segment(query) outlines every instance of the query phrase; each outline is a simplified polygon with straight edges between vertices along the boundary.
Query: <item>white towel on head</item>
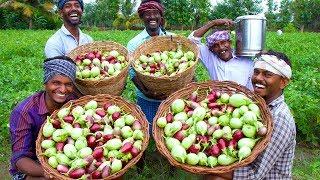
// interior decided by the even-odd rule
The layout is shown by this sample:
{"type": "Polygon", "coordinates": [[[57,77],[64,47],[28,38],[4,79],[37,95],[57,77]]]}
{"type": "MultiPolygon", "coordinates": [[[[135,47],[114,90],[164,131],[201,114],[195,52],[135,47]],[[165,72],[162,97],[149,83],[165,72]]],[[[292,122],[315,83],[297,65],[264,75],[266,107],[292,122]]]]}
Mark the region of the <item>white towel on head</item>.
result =
{"type": "Polygon", "coordinates": [[[292,73],[291,67],[287,64],[284,60],[280,59],[273,55],[268,55],[264,54],[256,58],[254,68],[257,68],[266,70],[279,75],[286,78],[291,79],[292,73]]]}

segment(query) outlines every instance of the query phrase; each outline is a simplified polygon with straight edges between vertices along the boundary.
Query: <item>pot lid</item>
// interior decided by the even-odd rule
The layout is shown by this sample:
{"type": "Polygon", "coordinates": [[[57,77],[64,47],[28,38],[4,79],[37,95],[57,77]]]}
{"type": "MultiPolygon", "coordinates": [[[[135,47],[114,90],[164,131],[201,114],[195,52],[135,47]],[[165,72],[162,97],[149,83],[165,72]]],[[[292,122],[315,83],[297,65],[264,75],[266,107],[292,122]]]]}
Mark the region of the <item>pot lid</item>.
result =
{"type": "Polygon", "coordinates": [[[266,20],[266,18],[263,14],[261,15],[246,15],[237,17],[235,21],[237,22],[237,21],[250,19],[261,20],[266,20]]]}

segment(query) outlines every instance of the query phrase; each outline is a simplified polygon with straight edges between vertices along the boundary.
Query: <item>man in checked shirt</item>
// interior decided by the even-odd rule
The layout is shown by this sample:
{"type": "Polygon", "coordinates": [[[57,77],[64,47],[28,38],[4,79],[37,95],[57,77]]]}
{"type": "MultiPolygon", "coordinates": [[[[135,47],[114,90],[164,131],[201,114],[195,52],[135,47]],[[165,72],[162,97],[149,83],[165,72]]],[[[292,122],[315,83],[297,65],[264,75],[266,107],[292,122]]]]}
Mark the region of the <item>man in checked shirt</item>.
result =
{"type": "Polygon", "coordinates": [[[64,56],[60,56],[45,60],[43,68],[44,72],[44,78],[43,82],[44,86],[44,91],[37,92],[26,99],[15,107],[10,116],[10,131],[12,152],[10,172],[13,180],[32,179],[45,179],[41,165],[38,163],[36,155],[35,142],[42,124],[43,124],[46,119],[54,110],[58,109],[69,100],[77,98],[74,93],[74,87],[73,83],[76,75],[76,64],[69,58],[64,56]]]}
{"type": "Polygon", "coordinates": [[[254,67],[254,72],[252,77],[252,81],[255,93],[257,93],[264,98],[270,109],[273,118],[274,126],[271,139],[266,149],[256,158],[254,162],[244,167],[242,167],[228,173],[222,174],[217,174],[205,177],[205,179],[250,179],[255,180],[264,179],[277,180],[292,179],[292,167],[296,142],[296,129],[294,120],[287,105],[284,100],[283,90],[288,84],[292,74],[290,61],[285,54],[273,51],[269,51],[260,54],[256,57],[254,67]]]}

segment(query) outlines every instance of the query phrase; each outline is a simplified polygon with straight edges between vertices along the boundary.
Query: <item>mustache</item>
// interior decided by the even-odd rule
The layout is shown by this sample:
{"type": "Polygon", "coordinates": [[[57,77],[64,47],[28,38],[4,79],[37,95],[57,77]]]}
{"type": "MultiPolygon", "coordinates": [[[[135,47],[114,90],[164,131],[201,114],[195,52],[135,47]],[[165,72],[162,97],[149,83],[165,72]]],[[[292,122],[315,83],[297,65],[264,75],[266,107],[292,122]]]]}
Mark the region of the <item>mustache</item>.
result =
{"type": "Polygon", "coordinates": [[[73,10],[69,13],[67,14],[69,15],[74,14],[74,13],[79,15],[80,14],[79,11],[75,10],[73,10]]]}
{"type": "Polygon", "coordinates": [[[253,78],[252,83],[255,84],[260,84],[266,86],[266,84],[260,81],[254,80],[253,78]]]}
{"type": "Polygon", "coordinates": [[[226,51],[230,51],[232,50],[228,48],[224,48],[220,50],[219,51],[219,52],[226,51]]]}

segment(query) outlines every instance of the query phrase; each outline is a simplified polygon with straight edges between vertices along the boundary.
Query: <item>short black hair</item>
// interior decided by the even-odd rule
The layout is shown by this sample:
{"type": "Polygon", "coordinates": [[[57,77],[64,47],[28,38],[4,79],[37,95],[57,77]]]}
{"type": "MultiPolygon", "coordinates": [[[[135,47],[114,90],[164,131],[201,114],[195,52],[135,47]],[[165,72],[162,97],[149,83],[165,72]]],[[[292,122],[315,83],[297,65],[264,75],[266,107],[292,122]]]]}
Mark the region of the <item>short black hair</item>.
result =
{"type": "Polygon", "coordinates": [[[272,50],[264,51],[263,51],[257,54],[256,56],[261,56],[262,54],[273,55],[277,57],[278,59],[282,59],[283,60],[292,68],[291,60],[289,59],[287,55],[281,52],[275,51],[271,49],[272,50]]]}

